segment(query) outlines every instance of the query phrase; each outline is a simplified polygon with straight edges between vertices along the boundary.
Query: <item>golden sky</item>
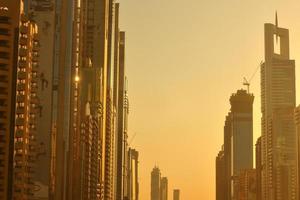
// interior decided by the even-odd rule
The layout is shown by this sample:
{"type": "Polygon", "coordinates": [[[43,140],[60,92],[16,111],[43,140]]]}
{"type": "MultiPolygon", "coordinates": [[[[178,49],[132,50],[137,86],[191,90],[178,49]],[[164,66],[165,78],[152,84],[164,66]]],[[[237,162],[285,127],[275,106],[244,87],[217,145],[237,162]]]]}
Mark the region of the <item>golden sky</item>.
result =
{"type": "MultiPolygon", "coordinates": [[[[175,188],[181,189],[181,200],[215,200],[215,159],[223,140],[223,128],[225,116],[229,110],[229,98],[232,93],[243,87],[242,82],[243,77],[250,77],[264,57],[264,34],[263,25],[267,22],[275,23],[275,10],[278,10],[279,26],[290,29],[290,36],[291,58],[296,60],[296,76],[300,77],[300,71],[297,67],[300,60],[300,0],[190,0],[186,1],[178,0],[120,0],[121,6],[121,29],[126,31],[126,69],[129,81],[130,112],[129,125],[129,141],[133,134],[137,134],[131,145],[140,152],[140,200],[150,200],[150,173],[155,164],[159,166],[164,176],[169,178],[169,200],[173,199],[171,191],[175,188]]],[[[258,71],[251,84],[251,92],[255,94],[254,113],[254,143],[260,134],[260,75],[258,71]]],[[[297,86],[298,96],[298,100],[300,92],[297,86]]],[[[298,86],[300,78],[296,79],[298,86]]]]}

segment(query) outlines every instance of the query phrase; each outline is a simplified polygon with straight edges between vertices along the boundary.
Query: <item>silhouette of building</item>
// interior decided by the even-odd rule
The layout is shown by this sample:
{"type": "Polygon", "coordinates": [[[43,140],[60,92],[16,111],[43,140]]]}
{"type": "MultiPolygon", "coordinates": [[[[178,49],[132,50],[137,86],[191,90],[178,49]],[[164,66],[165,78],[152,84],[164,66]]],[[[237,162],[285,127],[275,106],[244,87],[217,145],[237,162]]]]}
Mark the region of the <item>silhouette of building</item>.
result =
{"type": "Polygon", "coordinates": [[[252,148],[253,140],[253,106],[254,96],[246,91],[241,89],[231,96],[230,99],[231,108],[230,111],[226,117],[224,128],[224,143],[221,150],[218,155],[216,159],[216,195],[217,199],[231,200],[237,198],[238,192],[235,186],[239,174],[242,170],[249,169],[253,169],[253,146],[252,148]]]}
{"type": "Polygon", "coordinates": [[[236,199],[241,200],[256,200],[256,170],[254,169],[246,169],[248,170],[243,170],[239,172],[237,179],[236,186],[237,194],[238,194],[236,199]]]}
{"type": "Polygon", "coordinates": [[[161,179],[160,188],[160,192],[161,196],[160,200],[168,200],[168,181],[167,177],[162,177],[161,179]]]}
{"type": "Polygon", "coordinates": [[[261,67],[261,98],[262,126],[262,200],[293,200],[298,198],[297,177],[297,151],[296,134],[294,120],[295,96],[295,61],[290,59],[289,52],[289,33],[288,29],[278,28],[278,21],[276,25],[270,24],[265,24],[265,61],[261,67]],[[279,45],[278,49],[275,47],[279,45]]]}
{"type": "Polygon", "coordinates": [[[225,188],[224,195],[224,200],[230,200],[231,198],[231,173],[232,167],[231,169],[232,162],[231,164],[232,156],[231,151],[232,153],[231,146],[231,135],[232,128],[231,130],[232,125],[231,120],[231,114],[229,113],[226,117],[225,121],[224,130],[224,168],[225,172],[224,188],[225,188]]]}
{"type": "Polygon", "coordinates": [[[226,199],[226,180],[225,165],[225,161],[224,150],[222,146],[222,150],[219,152],[217,157],[216,158],[216,200],[222,200],[226,199]]]}
{"type": "Polygon", "coordinates": [[[261,147],[262,147],[261,141],[261,137],[260,136],[257,140],[255,148],[256,155],[255,159],[256,157],[256,200],[261,200],[262,194],[261,195],[261,190],[262,184],[261,186],[262,176],[262,156],[261,158],[262,151],[261,147]]]}
{"type": "Polygon", "coordinates": [[[161,177],[161,173],[159,168],[158,167],[154,167],[151,173],[151,200],[160,200],[160,189],[161,177]]]}
{"type": "Polygon", "coordinates": [[[180,190],[179,189],[175,189],[174,191],[173,189],[173,200],[180,200],[180,190]]]}
{"type": "Polygon", "coordinates": [[[295,123],[296,127],[297,141],[298,157],[298,184],[300,183],[300,167],[299,163],[300,159],[300,152],[299,154],[300,150],[300,105],[298,105],[295,109],[295,123]]]}
{"type": "Polygon", "coordinates": [[[117,140],[116,149],[116,156],[117,160],[116,171],[116,178],[117,183],[116,188],[117,199],[122,199],[127,196],[127,190],[128,192],[127,184],[127,180],[128,176],[127,171],[127,164],[128,159],[127,158],[128,146],[127,141],[128,135],[127,130],[128,132],[128,116],[129,112],[127,90],[126,86],[125,67],[125,32],[120,31],[117,44],[119,45],[118,50],[118,76],[115,81],[118,85],[118,91],[117,98],[118,96],[117,111],[117,129],[116,142],[117,140]]]}
{"type": "Polygon", "coordinates": [[[128,200],[138,200],[139,198],[139,180],[138,182],[139,174],[139,170],[138,166],[139,160],[139,153],[135,149],[129,148],[128,153],[128,193],[128,200]]]}

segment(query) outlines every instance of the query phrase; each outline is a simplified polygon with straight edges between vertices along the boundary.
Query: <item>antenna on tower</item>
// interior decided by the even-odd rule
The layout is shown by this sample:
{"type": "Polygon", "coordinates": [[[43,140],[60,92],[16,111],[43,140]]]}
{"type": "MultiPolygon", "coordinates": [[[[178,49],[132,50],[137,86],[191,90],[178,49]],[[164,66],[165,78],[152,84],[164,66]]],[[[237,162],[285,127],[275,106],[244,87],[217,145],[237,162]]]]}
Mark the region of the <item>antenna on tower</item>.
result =
{"type": "Polygon", "coordinates": [[[257,67],[252,75],[249,80],[245,77],[243,79],[243,85],[247,87],[247,92],[250,93],[250,87],[252,79],[254,78],[259,68],[262,66],[263,62],[262,60],[259,65],[257,67]]]}
{"type": "Polygon", "coordinates": [[[275,15],[275,19],[276,33],[276,43],[278,43],[278,36],[279,38],[278,31],[278,16],[277,11],[276,9],[275,15]]]}

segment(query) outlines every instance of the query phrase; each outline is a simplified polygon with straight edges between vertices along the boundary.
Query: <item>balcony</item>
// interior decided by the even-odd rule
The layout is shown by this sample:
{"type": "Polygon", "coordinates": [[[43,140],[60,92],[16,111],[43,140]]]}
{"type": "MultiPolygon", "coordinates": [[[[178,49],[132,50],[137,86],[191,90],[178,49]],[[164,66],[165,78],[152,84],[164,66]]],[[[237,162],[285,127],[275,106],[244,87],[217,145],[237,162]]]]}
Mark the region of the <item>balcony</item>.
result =
{"type": "Polygon", "coordinates": [[[24,114],[25,112],[25,108],[23,107],[17,107],[16,112],[18,114],[24,114]]]}
{"type": "Polygon", "coordinates": [[[20,82],[17,86],[17,90],[20,91],[24,91],[26,88],[25,84],[21,83],[20,82]]]}
{"type": "Polygon", "coordinates": [[[27,45],[28,43],[28,39],[24,37],[20,37],[20,44],[23,45],[27,45]]]}
{"type": "Polygon", "coordinates": [[[25,122],[24,118],[17,118],[16,121],[16,125],[19,126],[23,126],[25,122]]]}
{"type": "Polygon", "coordinates": [[[15,142],[15,149],[22,149],[24,145],[24,143],[22,142],[15,142]]]}
{"type": "Polygon", "coordinates": [[[26,79],[26,74],[27,76],[26,72],[20,71],[18,73],[18,77],[17,75],[18,79],[26,79]]]}
{"type": "Polygon", "coordinates": [[[20,32],[23,34],[27,34],[28,32],[28,27],[27,27],[23,25],[21,25],[20,28],[20,32]]]}
{"type": "Polygon", "coordinates": [[[26,68],[27,64],[27,62],[25,61],[21,61],[20,59],[19,64],[19,68],[26,68]]]}
{"type": "Polygon", "coordinates": [[[17,95],[17,102],[24,102],[26,98],[25,99],[25,95],[17,95]]]}
{"type": "Polygon", "coordinates": [[[19,48],[19,55],[22,57],[26,57],[27,55],[27,49],[23,48],[19,48]]]}
{"type": "Polygon", "coordinates": [[[24,136],[24,130],[22,130],[18,129],[17,131],[16,129],[15,136],[18,138],[20,138],[24,136]]]}

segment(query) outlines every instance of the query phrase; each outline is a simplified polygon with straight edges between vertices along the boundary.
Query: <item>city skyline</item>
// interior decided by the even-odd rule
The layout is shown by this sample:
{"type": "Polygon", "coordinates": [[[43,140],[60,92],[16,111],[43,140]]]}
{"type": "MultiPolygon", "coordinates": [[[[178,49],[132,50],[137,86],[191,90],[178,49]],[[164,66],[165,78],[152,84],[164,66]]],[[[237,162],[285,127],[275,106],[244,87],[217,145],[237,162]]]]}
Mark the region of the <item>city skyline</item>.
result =
{"type": "MultiPolygon", "coordinates": [[[[129,137],[137,133],[133,143],[141,149],[140,170],[141,197],[149,200],[150,177],[149,172],[155,163],[163,169],[169,178],[170,188],[177,187],[184,191],[181,198],[196,199],[214,199],[215,193],[214,181],[215,175],[211,170],[214,166],[214,160],[222,143],[222,129],[225,117],[229,108],[228,99],[232,92],[242,88],[247,89],[242,84],[244,76],[249,79],[264,58],[264,23],[275,23],[275,13],[277,9],[279,26],[288,28],[290,32],[290,45],[291,59],[296,59],[296,77],[300,76],[298,64],[300,57],[300,29],[298,20],[300,6],[297,1],[253,1],[249,2],[225,1],[215,1],[207,2],[194,0],[185,5],[176,0],[163,2],[155,0],[151,2],[143,1],[136,2],[128,1],[122,5],[123,27],[126,27],[128,40],[127,55],[128,74],[131,78],[129,89],[135,98],[131,100],[131,110],[134,110],[129,118],[131,124],[129,128],[129,137]],[[167,143],[169,147],[178,145],[182,148],[173,152],[164,146],[166,138],[175,138],[167,143]],[[151,128],[142,121],[144,117],[152,122],[151,128]],[[155,110],[160,110],[163,114],[159,116],[155,115],[155,110]],[[181,164],[179,157],[185,157],[185,162],[181,164]],[[182,173],[181,168],[186,169],[186,165],[191,167],[182,173]],[[146,69],[148,69],[146,78],[142,76],[146,69]],[[135,81],[144,85],[133,85],[135,81]],[[145,21],[150,26],[142,26],[145,21]],[[192,152],[188,157],[185,152],[192,152]],[[158,52],[156,46],[162,47],[158,52]],[[152,35],[144,40],[146,35],[152,35]],[[142,30],[136,26],[144,27],[142,30]],[[180,18],[176,13],[181,13],[180,18]],[[158,99],[152,98],[159,95],[158,99]]],[[[254,110],[253,148],[261,132],[260,127],[260,75],[258,70],[252,81],[249,91],[255,95],[254,110]]],[[[297,87],[297,101],[299,105],[299,88],[297,87]]],[[[299,85],[298,77],[295,84],[299,85]]]]}
{"type": "Polygon", "coordinates": [[[300,139],[295,133],[300,130],[299,82],[300,70],[298,63],[300,59],[300,3],[295,0],[287,0],[239,2],[235,0],[209,2],[194,0],[184,3],[179,0],[141,0],[137,2],[129,0],[0,0],[0,198],[17,199],[36,197],[41,199],[156,200],[172,199],[174,193],[180,193],[180,199],[196,200],[200,199],[219,200],[223,195],[216,195],[216,190],[227,194],[226,200],[254,199],[256,195],[264,198],[256,200],[296,200],[299,196],[297,185],[300,175],[297,163],[300,139]],[[226,190],[221,189],[225,179],[226,190]]]}

